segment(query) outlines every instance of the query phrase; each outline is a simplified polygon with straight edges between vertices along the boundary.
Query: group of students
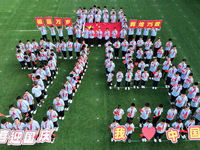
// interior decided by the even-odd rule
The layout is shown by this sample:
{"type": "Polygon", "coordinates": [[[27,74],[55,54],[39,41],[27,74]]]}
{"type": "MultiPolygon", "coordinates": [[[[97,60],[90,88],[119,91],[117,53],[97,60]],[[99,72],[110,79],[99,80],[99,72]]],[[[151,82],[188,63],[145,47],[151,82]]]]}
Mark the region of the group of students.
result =
{"type": "MultiPolygon", "coordinates": [[[[155,108],[153,117],[154,118],[150,119],[151,115],[151,111],[150,104],[146,103],[144,107],[141,110],[139,107],[140,115],[140,119],[139,128],[143,128],[145,127],[149,128],[154,127],[156,128],[156,132],[154,136],[154,142],[158,142],[156,141],[162,142],[161,138],[162,136],[166,131],[166,129],[170,127],[170,123],[175,120],[176,121],[172,123],[171,127],[178,130],[182,138],[182,139],[186,139],[186,135],[188,131],[189,126],[199,125],[198,124],[200,121],[200,109],[199,107],[196,111],[196,116],[191,115],[190,106],[185,104],[185,108],[180,112],[181,109],[177,106],[179,102],[178,103],[178,99],[176,105],[173,104],[171,108],[167,111],[167,114],[166,119],[160,119],[162,120],[158,123],[157,123],[159,120],[163,111],[163,104],[161,104],[157,107],[155,108]]],[[[136,116],[137,108],[136,110],[135,105],[133,102],[130,107],[130,108],[127,109],[127,118],[126,123],[124,126],[127,130],[127,134],[126,134],[129,144],[131,141],[131,136],[134,131],[135,125],[134,127],[133,121],[136,116]]],[[[123,114],[124,116],[124,111],[121,107],[121,105],[117,105],[119,106],[113,111],[114,117],[113,123],[110,125],[111,133],[111,142],[113,142],[113,131],[115,127],[120,126],[120,124],[123,114]]],[[[146,142],[147,140],[145,136],[141,134],[140,136],[142,137],[142,142],[146,142]]],[[[198,93],[198,105],[200,101],[200,93],[198,93]]]]}
{"type": "MultiPolygon", "coordinates": [[[[53,78],[56,78],[55,74],[58,74],[57,69],[58,71],[57,63],[50,60],[50,63],[44,62],[43,63],[44,66],[39,66],[38,70],[34,69],[31,75],[34,87],[32,89],[31,94],[26,89],[23,99],[20,95],[16,98],[17,102],[17,108],[15,108],[13,104],[9,105],[9,115],[4,116],[7,118],[11,116],[14,122],[13,124],[4,119],[1,120],[1,129],[22,130],[31,130],[38,131],[37,134],[38,136],[41,129],[51,129],[54,131],[58,131],[59,126],[58,125],[58,120],[64,120],[64,111],[69,111],[69,103],[72,103],[75,93],[80,84],[84,74],[85,74],[88,62],[87,51],[88,50],[87,45],[83,44],[82,47],[83,48],[74,66],[72,71],[70,73],[66,78],[66,82],[62,87],[59,93],[53,101],[53,107],[51,106],[48,107],[47,115],[44,117],[40,127],[39,123],[35,120],[33,118],[32,114],[36,114],[37,109],[35,108],[35,104],[34,97],[35,97],[38,107],[42,107],[41,103],[44,103],[44,101],[47,97],[46,93],[49,86],[49,84],[53,84],[53,78]],[[26,124],[23,123],[23,119],[22,112],[25,116],[25,120],[26,124]],[[53,72],[50,68],[54,66],[53,72]]],[[[54,137],[52,133],[52,137],[51,143],[55,142],[54,141],[54,137]]]]}

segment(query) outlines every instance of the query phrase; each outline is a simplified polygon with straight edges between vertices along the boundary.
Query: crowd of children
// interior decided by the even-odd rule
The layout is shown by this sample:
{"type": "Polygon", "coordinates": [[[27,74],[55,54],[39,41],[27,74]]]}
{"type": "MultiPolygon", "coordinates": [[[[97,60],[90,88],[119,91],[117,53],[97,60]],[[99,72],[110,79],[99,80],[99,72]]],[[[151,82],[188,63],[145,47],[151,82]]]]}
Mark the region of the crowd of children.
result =
{"type": "MultiPolygon", "coordinates": [[[[125,79],[125,90],[130,90],[130,86],[133,78],[133,89],[145,88],[146,82],[153,79],[152,89],[157,89],[158,84],[161,79],[166,80],[165,87],[169,89],[168,95],[171,95],[170,104],[172,105],[167,114],[166,119],[162,119],[160,123],[157,123],[159,120],[163,111],[163,106],[161,103],[154,111],[154,115],[152,121],[150,118],[151,113],[150,104],[146,103],[144,108],[140,109],[140,122],[139,127],[145,127],[149,128],[153,126],[156,127],[156,133],[154,137],[154,142],[161,142],[161,138],[167,127],[169,127],[172,120],[176,120],[171,126],[179,131],[187,131],[189,126],[196,124],[197,125],[200,121],[200,108],[198,108],[200,100],[200,96],[198,86],[198,82],[193,82],[193,74],[190,70],[190,65],[186,65],[186,59],[183,59],[176,69],[176,65],[172,63],[177,54],[176,45],[173,45],[171,37],[166,43],[165,48],[163,48],[160,37],[154,42],[156,38],[157,32],[162,30],[157,28],[146,28],[142,29],[138,28],[134,29],[128,28],[126,16],[121,7],[119,12],[117,14],[113,7],[109,18],[109,13],[106,7],[101,12],[100,7],[93,6],[88,12],[85,7],[82,10],[81,6],[78,11],[74,11],[78,16],[74,28],[73,26],[65,27],[68,33],[68,40],[66,44],[63,35],[63,27],[48,27],[51,32],[53,43],[50,42],[47,38],[47,32],[45,26],[38,27],[42,34],[39,45],[34,39],[32,45],[28,39],[26,46],[20,41],[17,47],[17,58],[23,70],[27,63],[28,69],[37,69],[37,61],[39,61],[41,65],[37,71],[33,70],[32,78],[34,82],[33,92],[40,108],[43,96],[47,96],[44,84],[47,88],[50,83],[53,83],[52,78],[56,78],[57,68],[57,57],[52,48],[55,48],[59,59],[61,59],[63,54],[64,59],[67,59],[67,50],[69,53],[69,58],[73,59],[73,48],[76,53],[76,58],[79,58],[76,65],[70,74],[60,92],[56,97],[53,102],[54,107],[49,107],[48,115],[56,128],[57,115],[59,119],[64,119],[64,110],[68,110],[68,102],[72,102],[73,98],[73,94],[78,86],[81,78],[86,70],[87,62],[87,46],[90,40],[90,46],[93,47],[94,41],[94,33],[93,29],[88,30],[84,25],[85,22],[94,23],[101,22],[102,18],[105,23],[109,22],[114,23],[118,21],[121,22],[120,38],[116,38],[117,32],[115,28],[112,32],[107,29],[104,34],[99,27],[98,34],[98,46],[102,46],[102,35],[105,34],[105,47],[106,57],[104,65],[105,65],[108,85],[111,90],[112,86],[113,77],[116,76],[116,84],[113,85],[119,90],[124,77],[125,79]],[[119,69],[115,76],[115,66],[114,59],[119,59],[120,47],[121,49],[123,62],[125,65],[126,74],[124,76],[122,69],[119,69]],[[59,35],[59,42],[56,38],[55,28],[59,35]],[[76,42],[73,43],[73,37],[74,33],[76,37],[76,42]],[[137,71],[133,75],[133,69],[137,66],[137,71]],[[161,59],[165,59],[163,65],[161,63],[161,59]],[[150,30],[152,37],[148,38],[150,30]],[[55,118],[51,119],[51,112],[55,118]],[[134,36],[134,30],[136,30],[135,37],[134,36]],[[162,65],[162,69],[157,66],[162,65]],[[188,95],[186,97],[186,91],[188,91],[188,95]],[[185,120],[185,126],[182,124],[185,120]],[[186,120],[190,116],[190,120],[186,120]],[[196,112],[196,116],[194,117],[195,112],[196,112]],[[126,38],[128,35],[128,41],[126,38]],[[133,57],[135,53],[135,58],[133,57]],[[44,73],[39,73],[40,71],[44,73]]],[[[134,130],[133,119],[135,118],[137,110],[133,102],[127,112],[127,123],[124,125],[127,129],[128,142],[131,142],[131,135],[134,130]]],[[[114,120],[111,126],[111,141],[113,141],[112,134],[114,127],[119,126],[121,120],[124,112],[120,105],[114,111],[114,120]]],[[[29,106],[33,114],[36,111],[34,107],[33,99],[30,95],[31,102],[24,101],[24,106],[28,107],[26,110],[21,111],[31,117],[31,113],[29,110],[29,106]]],[[[22,103],[22,99],[18,96],[18,106],[22,103]]],[[[182,138],[186,139],[185,132],[181,132],[182,138]]],[[[142,141],[147,142],[146,138],[142,135],[142,141]]],[[[19,120],[21,120],[23,116],[18,116],[19,120]]],[[[4,119],[3,125],[6,124],[4,119]]]]}

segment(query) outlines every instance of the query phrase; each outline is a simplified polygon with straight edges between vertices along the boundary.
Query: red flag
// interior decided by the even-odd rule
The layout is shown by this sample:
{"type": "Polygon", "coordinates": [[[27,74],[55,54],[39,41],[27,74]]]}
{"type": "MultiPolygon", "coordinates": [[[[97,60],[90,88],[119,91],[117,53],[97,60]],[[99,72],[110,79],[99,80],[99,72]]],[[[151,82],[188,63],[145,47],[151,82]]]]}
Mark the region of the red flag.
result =
{"type": "Polygon", "coordinates": [[[38,135],[35,135],[34,138],[37,139],[38,135]]]}
{"type": "Polygon", "coordinates": [[[123,62],[124,63],[126,63],[125,59],[123,62]]]}
{"type": "Polygon", "coordinates": [[[37,65],[37,62],[34,62],[35,65],[37,65]]]}
{"type": "Polygon", "coordinates": [[[139,108],[140,111],[143,112],[143,110],[139,108]]]}
{"type": "Polygon", "coordinates": [[[170,53],[171,55],[171,51],[167,51],[170,53]]]}
{"type": "Polygon", "coordinates": [[[114,114],[119,115],[119,112],[118,111],[114,111],[114,114]]]}
{"type": "Polygon", "coordinates": [[[137,20],[130,20],[129,23],[129,28],[136,28],[137,26],[137,20]]]}
{"type": "Polygon", "coordinates": [[[171,85],[174,87],[177,85],[175,84],[171,85]]]}
{"type": "Polygon", "coordinates": [[[165,72],[169,72],[169,70],[165,70],[165,72]]]}
{"type": "Polygon", "coordinates": [[[174,116],[167,115],[169,119],[170,118],[174,116]]]}
{"type": "Polygon", "coordinates": [[[57,104],[57,106],[61,104],[58,102],[57,102],[56,106],[57,104]]]}
{"type": "Polygon", "coordinates": [[[128,117],[131,117],[131,113],[130,114],[129,112],[128,117]]]}
{"type": "Polygon", "coordinates": [[[76,12],[76,10],[72,10],[75,12],[76,12]]]}
{"type": "Polygon", "coordinates": [[[155,70],[154,72],[153,70],[153,74],[156,74],[155,70]]]}
{"type": "Polygon", "coordinates": [[[146,54],[147,52],[148,51],[143,52],[146,54]]]}
{"type": "Polygon", "coordinates": [[[106,63],[103,64],[106,65],[106,63]]]}
{"type": "Polygon", "coordinates": [[[182,130],[181,130],[178,132],[188,133],[188,131],[182,130]]]}
{"type": "Polygon", "coordinates": [[[133,128],[129,126],[127,129],[129,131],[133,130],[131,129],[133,128]]]}
{"type": "Polygon", "coordinates": [[[44,17],[45,19],[46,25],[49,26],[53,26],[53,22],[52,17],[44,17]]]}
{"type": "Polygon", "coordinates": [[[154,26],[154,22],[156,21],[153,20],[147,20],[146,23],[146,27],[144,28],[152,28],[154,26]]]}
{"type": "Polygon", "coordinates": [[[187,82],[190,82],[190,79],[186,79],[187,82]]]}
{"type": "Polygon", "coordinates": [[[29,115],[29,113],[27,113],[26,116],[27,118],[29,115]]]}
{"type": "Polygon", "coordinates": [[[110,125],[107,126],[112,130],[112,127],[111,129],[110,125]]]}
{"type": "Polygon", "coordinates": [[[162,129],[162,128],[158,126],[157,129],[157,130],[161,131],[162,129]]]}
{"type": "Polygon", "coordinates": [[[76,87],[74,85],[73,90],[76,90],[76,87]]]}
{"type": "MultiPolygon", "coordinates": [[[[94,33],[95,31],[94,37],[97,37],[97,32],[99,27],[100,27],[102,32],[103,34],[106,30],[107,27],[111,33],[114,29],[115,26],[116,28],[116,29],[118,32],[117,38],[118,37],[120,36],[121,26],[121,22],[117,22],[119,23],[85,23],[85,27],[87,27],[90,31],[90,28],[93,28],[94,33]]],[[[102,36],[103,37],[105,37],[104,33],[102,36]]],[[[110,37],[112,37],[112,34],[110,34],[110,37]]]]}
{"type": "Polygon", "coordinates": [[[139,134],[141,138],[142,136],[143,138],[143,134],[139,134]]]}
{"type": "Polygon", "coordinates": [[[182,73],[186,72],[184,71],[186,70],[182,70],[182,73]]]}
{"type": "Polygon", "coordinates": [[[56,134],[52,134],[53,137],[56,137],[58,135],[56,134]]]}
{"type": "Polygon", "coordinates": [[[183,66],[179,65],[177,66],[180,68],[183,66]]]}
{"type": "Polygon", "coordinates": [[[153,118],[156,118],[158,116],[153,116],[153,118]]]}
{"type": "Polygon", "coordinates": [[[4,116],[4,114],[0,113],[0,116],[4,116]]]}
{"type": "Polygon", "coordinates": [[[135,62],[136,67],[138,64],[138,62],[135,62]]]}
{"type": "Polygon", "coordinates": [[[193,100],[197,102],[199,100],[197,98],[193,98],[193,100]]]}
{"type": "Polygon", "coordinates": [[[43,17],[35,17],[36,25],[39,26],[43,26],[44,24],[43,17]]]}
{"type": "Polygon", "coordinates": [[[28,74],[28,77],[31,78],[33,76],[30,74],[28,74]]]}
{"type": "Polygon", "coordinates": [[[180,104],[182,101],[180,100],[176,101],[180,104]]]}

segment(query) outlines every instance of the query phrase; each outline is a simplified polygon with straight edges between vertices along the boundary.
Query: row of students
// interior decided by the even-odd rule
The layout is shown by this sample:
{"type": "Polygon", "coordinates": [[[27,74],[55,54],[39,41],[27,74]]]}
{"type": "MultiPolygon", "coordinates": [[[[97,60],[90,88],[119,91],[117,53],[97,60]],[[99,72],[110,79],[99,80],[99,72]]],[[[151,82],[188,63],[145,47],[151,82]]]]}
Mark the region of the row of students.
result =
{"type": "MultiPolygon", "coordinates": [[[[161,138],[163,133],[166,131],[166,127],[170,127],[170,124],[172,120],[176,119],[176,116],[178,119],[171,126],[179,131],[182,130],[188,131],[189,126],[192,126],[197,125],[200,121],[200,112],[199,114],[200,107],[196,112],[196,117],[192,116],[191,115],[191,119],[187,120],[190,114],[190,108],[187,104],[184,110],[183,108],[180,114],[178,114],[177,107],[178,106],[172,105],[172,108],[167,111],[167,114],[166,119],[162,119],[161,123],[156,124],[160,118],[163,111],[163,105],[161,104],[157,107],[155,109],[152,124],[150,119],[151,113],[150,103],[146,103],[144,107],[142,109],[138,109],[140,110],[140,121],[139,126],[140,128],[144,127],[148,127],[149,128],[155,126],[157,131],[154,138],[154,142],[157,142],[157,137],[160,143],[161,142],[161,138]],[[183,126],[183,122],[186,121],[184,128],[183,126]],[[163,127],[164,124],[164,129],[163,127]]],[[[129,126],[132,126],[132,129],[134,128],[133,121],[133,120],[136,116],[137,108],[136,110],[135,105],[133,102],[130,107],[130,108],[127,109],[127,123],[125,126],[127,129],[128,143],[132,141],[130,140],[132,132],[128,131],[132,131],[128,129],[129,126]]],[[[117,105],[119,106],[113,111],[115,121],[114,119],[113,123],[109,126],[112,128],[111,131],[111,141],[113,141],[113,131],[114,127],[116,127],[120,124],[123,114],[124,116],[124,111],[121,107],[121,105],[117,105]]],[[[181,138],[186,139],[185,132],[181,132],[181,138]]],[[[146,138],[142,135],[142,141],[146,143],[146,138]]]]}

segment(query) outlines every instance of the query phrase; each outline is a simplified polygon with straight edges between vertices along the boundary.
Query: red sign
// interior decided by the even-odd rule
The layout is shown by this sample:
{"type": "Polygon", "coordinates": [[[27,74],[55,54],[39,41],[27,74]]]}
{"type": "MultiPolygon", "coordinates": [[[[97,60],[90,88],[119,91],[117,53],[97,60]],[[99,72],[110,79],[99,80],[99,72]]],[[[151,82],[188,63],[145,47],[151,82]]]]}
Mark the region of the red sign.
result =
{"type": "Polygon", "coordinates": [[[61,18],[56,17],[54,18],[55,26],[62,26],[63,25],[62,22],[62,18],[61,18]]]}
{"type": "Polygon", "coordinates": [[[147,20],[146,23],[146,27],[144,28],[152,28],[154,26],[154,22],[156,21],[153,20],[147,20]]]}
{"type": "Polygon", "coordinates": [[[44,24],[43,17],[35,17],[36,25],[39,26],[43,26],[44,24]]]}
{"type": "Polygon", "coordinates": [[[145,28],[146,22],[145,20],[140,20],[139,19],[137,28],[145,28]]]}
{"type": "Polygon", "coordinates": [[[47,26],[53,26],[53,22],[52,17],[45,17],[45,21],[47,26]]]}
{"type": "Polygon", "coordinates": [[[154,23],[154,28],[160,28],[162,23],[162,20],[156,20],[154,23]]]}
{"type": "Polygon", "coordinates": [[[88,30],[90,30],[90,28],[93,28],[93,30],[95,33],[94,37],[97,37],[97,32],[99,27],[100,27],[103,34],[102,37],[105,37],[104,33],[105,33],[107,27],[109,29],[110,33],[110,37],[112,37],[112,32],[114,29],[115,26],[116,28],[116,29],[118,32],[117,38],[118,37],[120,36],[121,27],[121,23],[119,22],[117,23],[85,23],[85,27],[88,27],[88,30]]]}
{"type": "Polygon", "coordinates": [[[64,25],[67,26],[71,26],[72,24],[71,18],[63,18],[64,22],[64,25]]]}
{"type": "Polygon", "coordinates": [[[129,28],[136,28],[137,26],[137,20],[130,20],[129,23],[129,28]]]}

